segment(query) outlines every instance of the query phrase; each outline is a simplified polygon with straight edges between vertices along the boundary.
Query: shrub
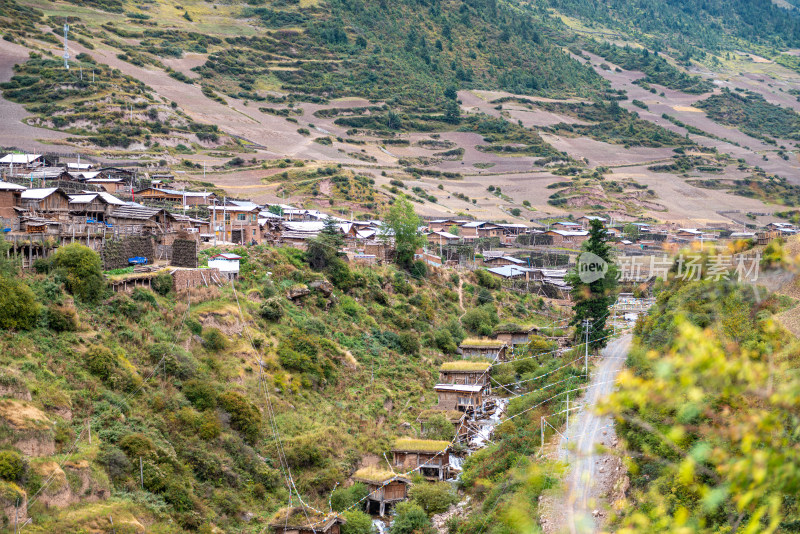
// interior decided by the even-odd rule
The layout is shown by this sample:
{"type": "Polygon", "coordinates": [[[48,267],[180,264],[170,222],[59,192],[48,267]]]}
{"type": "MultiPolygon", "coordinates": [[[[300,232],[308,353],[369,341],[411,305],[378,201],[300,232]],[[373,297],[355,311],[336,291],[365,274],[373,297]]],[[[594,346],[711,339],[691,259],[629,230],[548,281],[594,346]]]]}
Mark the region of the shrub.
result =
{"type": "Polygon", "coordinates": [[[496,314],[492,314],[485,306],[478,308],[474,308],[466,312],[462,318],[462,324],[470,331],[483,335],[490,335],[492,332],[492,327],[498,322],[496,314]]]}
{"type": "Polygon", "coordinates": [[[449,441],[453,439],[455,431],[454,430],[454,426],[443,414],[436,414],[429,418],[425,423],[424,428],[425,428],[424,435],[427,439],[449,441]]]}
{"type": "Polygon", "coordinates": [[[501,284],[500,280],[492,275],[484,269],[479,269],[475,271],[479,286],[489,289],[494,289],[496,290],[501,288],[501,284]]]}
{"type": "Polygon", "coordinates": [[[426,534],[432,530],[430,521],[424,510],[417,504],[410,502],[400,502],[396,508],[396,518],[390,530],[390,534],[414,534],[421,533],[426,534]]]}
{"type": "Polygon", "coordinates": [[[0,451],[0,478],[8,481],[15,482],[21,478],[25,469],[25,465],[22,456],[15,451],[9,450],[0,451]]]}
{"type": "Polygon", "coordinates": [[[457,352],[457,346],[450,331],[446,329],[440,329],[435,332],[434,337],[434,341],[437,348],[441,351],[446,353],[453,354],[457,352]]]}
{"type": "Polygon", "coordinates": [[[156,447],[150,438],[140,433],[131,433],[122,438],[119,443],[119,448],[125,452],[129,458],[137,458],[140,456],[146,456],[156,451],[156,447]]]}
{"type": "Polygon", "coordinates": [[[167,272],[162,272],[157,275],[152,281],[152,287],[155,292],[160,295],[165,296],[172,290],[173,284],[172,276],[167,272]]]}
{"type": "Polygon", "coordinates": [[[39,314],[39,306],[36,302],[34,294],[28,286],[19,280],[10,277],[0,276],[0,329],[29,329],[34,326],[39,314]]]}
{"type": "Polygon", "coordinates": [[[193,318],[187,318],[185,323],[190,332],[195,335],[201,335],[203,328],[201,323],[193,318]]]}
{"type": "Polygon", "coordinates": [[[366,497],[369,492],[368,488],[363,483],[357,482],[351,486],[346,488],[337,488],[331,495],[331,506],[334,511],[340,512],[353,507],[365,497],[366,497]]]}
{"type": "Polygon", "coordinates": [[[489,290],[485,288],[480,288],[477,299],[478,304],[481,305],[493,302],[494,298],[492,294],[489,290]]]}
{"type": "Polygon", "coordinates": [[[416,484],[410,489],[410,494],[412,502],[418,505],[429,515],[439,514],[444,512],[453,504],[459,501],[450,484],[446,482],[439,482],[437,483],[430,483],[416,484]]]}
{"type": "Polygon", "coordinates": [[[100,257],[95,251],[83,245],[75,243],[58,248],[53,257],[53,265],[57,272],[64,280],[65,286],[68,291],[80,300],[86,302],[95,302],[99,300],[105,288],[105,282],[102,276],[102,265],[100,257]]]}
{"type": "Polygon", "coordinates": [[[76,311],[73,307],[54,305],[50,305],[47,309],[47,323],[50,329],[57,332],[76,331],[79,325],[78,316],[76,311]]]}
{"type": "Polygon", "coordinates": [[[419,353],[420,348],[420,344],[417,335],[411,332],[405,331],[399,335],[399,344],[405,354],[411,355],[415,355],[419,353]]]}
{"type": "Polygon", "coordinates": [[[345,511],[343,514],[346,523],[341,526],[341,534],[370,534],[373,532],[372,517],[361,511],[356,509],[354,510],[345,511]]]}
{"type": "Polygon", "coordinates": [[[224,349],[228,346],[228,341],[224,334],[219,329],[211,328],[204,332],[203,336],[204,344],[209,351],[218,352],[224,349]]]}
{"type": "Polygon", "coordinates": [[[125,478],[132,465],[126,454],[122,450],[115,446],[103,443],[100,451],[98,455],[98,460],[105,470],[112,481],[116,482],[125,478]]]}
{"type": "Polygon", "coordinates": [[[250,444],[253,445],[260,435],[261,417],[259,410],[245,398],[240,394],[236,392],[226,392],[218,398],[219,404],[231,417],[231,426],[242,434],[245,440],[250,444]]]}
{"type": "Polygon", "coordinates": [[[271,298],[263,303],[260,309],[260,316],[268,321],[275,322],[280,320],[284,313],[284,311],[279,299],[271,298]]]}
{"type": "Polygon", "coordinates": [[[195,408],[202,411],[205,410],[215,408],[217,404],[217,397],[216,390],[209,382],[201,380],[194,379],[185,382],[182,387],[182,391],[184,395],[192,404],[195,408]]]}

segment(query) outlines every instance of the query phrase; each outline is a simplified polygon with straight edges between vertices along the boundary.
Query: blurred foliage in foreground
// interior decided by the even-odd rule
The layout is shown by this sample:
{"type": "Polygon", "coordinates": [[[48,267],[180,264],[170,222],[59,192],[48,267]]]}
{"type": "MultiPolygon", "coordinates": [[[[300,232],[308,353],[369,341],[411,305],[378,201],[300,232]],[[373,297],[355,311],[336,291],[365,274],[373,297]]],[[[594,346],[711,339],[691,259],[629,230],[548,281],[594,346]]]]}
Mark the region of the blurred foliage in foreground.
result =
{"type": "Polygon", "coordinates": [[[800,447],[798,440],[800,405],[800,377],[797,372],[798,342],[772,319],[785,301],[756,288],[725,281],[686,282],[675,279],[665,284],[650,315],[636,326],[637,345],[629,354],[629,368],[621,376],[621,388],[607,401],[605,409],[617,416],[619,436],[629,461],[631,487],[625,500],[614,503],[618,515],[610,528],[617,532],[786,532],[800,530],[797,496],[800,489],[800,447]]]}

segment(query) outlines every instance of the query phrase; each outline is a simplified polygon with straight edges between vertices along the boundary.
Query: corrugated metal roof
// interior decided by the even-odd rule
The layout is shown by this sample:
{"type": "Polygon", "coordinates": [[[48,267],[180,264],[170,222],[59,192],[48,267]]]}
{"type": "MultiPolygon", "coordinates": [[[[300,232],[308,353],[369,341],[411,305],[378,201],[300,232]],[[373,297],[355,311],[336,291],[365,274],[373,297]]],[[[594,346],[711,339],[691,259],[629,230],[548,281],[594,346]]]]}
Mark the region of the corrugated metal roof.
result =
{"type": "Polygon", "coordinates": [[[27,189],[26,187],[16,184],[8,182],[0,181],[0,190],[7,190],[5,191],[12,190],[23,191],[27,189]]]}
{"type": "Polygon", "coordinates": [[[38,188],[36,189],[28,189],[23,192],[21,198],[24,200],[40,200],[46,198],[57,191],[59,188],[38,188]]]}

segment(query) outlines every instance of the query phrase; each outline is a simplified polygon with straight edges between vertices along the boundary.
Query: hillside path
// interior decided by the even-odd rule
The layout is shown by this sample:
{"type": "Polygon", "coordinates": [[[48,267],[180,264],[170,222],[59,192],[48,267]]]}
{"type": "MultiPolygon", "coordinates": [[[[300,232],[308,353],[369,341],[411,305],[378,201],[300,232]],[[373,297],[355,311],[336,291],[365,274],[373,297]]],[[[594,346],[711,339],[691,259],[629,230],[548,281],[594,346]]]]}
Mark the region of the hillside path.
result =
{"type": "Polygon", "coordinates": [[[599,516],[605,513],[599,504],[599,500],[611,491],[615,476],[612,468],[614,458],[596,452],[597,445],[612,446],[616,443],[616,437],[611,416],[595,414],[595,406],[598,401],[607,396],[613,391],[616,379],[624,364],[632,339],[632,334],[626,334],[614,340],[601,352],[601,359],[598,363],[589,388],[583,400],[583,407],[572,417],[569,431],[559,444],[559,456],[570,463],[570,471],[568,475],[565,503],[565,531],[575,534],[586,534],[596,532],[598,528],[597,518],[593,512],[597,510],[599,516]]]}

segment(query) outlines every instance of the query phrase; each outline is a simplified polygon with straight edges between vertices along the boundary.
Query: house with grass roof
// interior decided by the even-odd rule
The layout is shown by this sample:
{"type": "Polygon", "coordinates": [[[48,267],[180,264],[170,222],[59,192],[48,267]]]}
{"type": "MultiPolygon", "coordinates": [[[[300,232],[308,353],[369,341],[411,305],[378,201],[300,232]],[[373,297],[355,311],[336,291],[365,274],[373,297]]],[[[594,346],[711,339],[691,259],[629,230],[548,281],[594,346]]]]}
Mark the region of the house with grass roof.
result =
{"type": "Polygon", "coordinates": [[[388,508],[408,498],[408,489],[412,483],[409,478],[393,471],[374,466],[370,466],[357,470],[352,477],[353,481],[363,483],[367,488],[369,492],[367,499],[366,511],[371,515],[377,513],[383,518],[388,508]]]}
{"type": "Polygon", "coordinates": [[[461,361],[446,362],[442,364],[439,370],[439,384],[478,385],[484,386],[484,394],[490,393],[490,382],[489,375],[492,366],[490,362],[477,360],[459,360],[461,361]]]}
{"type": "Polygon", "coordinates": [[[460,343],[459,347],[464,358],[480,358],[492,361],[504,361],[507,356],[507,343],[501,340],[484,338],[466,338],[460,343]]]}
{"type": "Polygon", "coordinates": [[[432,480],[447,480],[450,474],[449,457],[449,450],[451,442],[445,441],[407,438],[401,438],[396,440],[391,450],[393,457],[393,470],[404,472],[416,470],[426,478],[432,480]]]}
{"type": "Polygon", "coordinates": [[[497,340],[502,341],[513,348],[517,345],[527,344],[530,340],[531,336],[536,334],[540,330],[535,326],[521,326],[514,324],[504,324],[494,328],[494,338],[497,340]]]}
{"type": "Polygon", "coordinates": [[[341,534],[341,527],[346,521],[343,517],[335,513],[321,513],[308,507],[286,507],[277,511],[270,520],[269,526],[272,532],[278,534],[341,534]]]}

